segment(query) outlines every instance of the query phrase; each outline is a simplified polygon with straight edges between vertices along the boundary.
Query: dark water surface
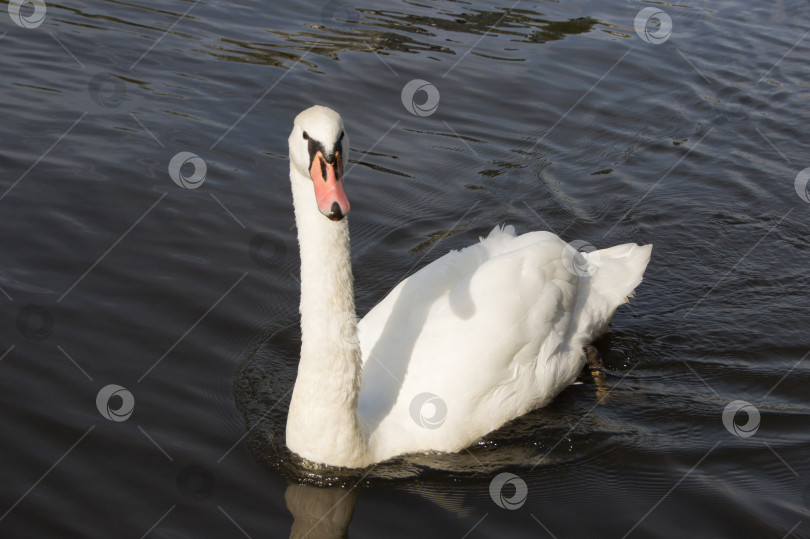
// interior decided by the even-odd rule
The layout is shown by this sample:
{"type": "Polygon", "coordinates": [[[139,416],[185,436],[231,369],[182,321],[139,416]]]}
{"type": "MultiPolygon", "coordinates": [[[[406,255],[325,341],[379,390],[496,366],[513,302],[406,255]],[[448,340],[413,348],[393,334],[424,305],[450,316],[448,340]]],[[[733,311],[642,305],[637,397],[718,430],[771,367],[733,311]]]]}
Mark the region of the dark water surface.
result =
{"type": "Polygon", "coordinates": [[[347,528],[351,537],[711,537],[810,537],[810,345],[806,286],[810,264],[807,127],[810,123],[810,4],[802,0],[647,2],[296,1],[124,3],[120,2],[12,3],[0,12],[1,80],[0,313],[5,329],[0,340],[0,537],[334,537],[347,528]],[[296,113],[315,102],[340,110],[351,136],[353,166],[347,175],[358,308],[361,316],[405,275],[507,221],[521,232],[542,228],[601,247],[628,241],[655,244],[652,262],[632,304],[619,308],[611,332],[598,342],[607,375],[599,384],[586,375],[551,404],[493,433],[465,454],[411,457],[361,473],[306,474],[291,461],[281,438],[297,360],[298,257],[289,185],[286,140],[296,113]],[[426,91],[402,98],[403,87],[416,78],[433,85],[440,99],[435,110],[421,110],[426,91]],[[514,475],[499,493],[491,481],[503,471],[514,475]],[[173,158],[182,151],[199,156],[181,167],[173,158]]]}

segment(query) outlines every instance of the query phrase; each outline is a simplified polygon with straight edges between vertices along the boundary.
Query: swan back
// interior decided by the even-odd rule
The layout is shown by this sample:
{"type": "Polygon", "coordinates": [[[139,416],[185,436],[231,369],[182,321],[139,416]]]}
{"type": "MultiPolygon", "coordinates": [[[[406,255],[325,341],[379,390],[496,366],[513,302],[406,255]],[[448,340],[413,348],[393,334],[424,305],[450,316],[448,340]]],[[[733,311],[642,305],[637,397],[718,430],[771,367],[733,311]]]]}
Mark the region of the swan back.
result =
{"type": "Polygon", "coordinates": [[[570,245],[550,232],[532,232],[517,236],[511,226],[497,227],[479,243],[448,254],[403,281],[359,322],[359,335],[364,364],[359,409],[371,452],[378,461],[402,453],[431,450],[460,451],[482,436],[530,410],[545,405],[575,380],[586,362],[583,348],[606,329],[614,312],[640,282],[652,246],[627,245],[586,254],[589,271],[577,271],[570,245]]]}

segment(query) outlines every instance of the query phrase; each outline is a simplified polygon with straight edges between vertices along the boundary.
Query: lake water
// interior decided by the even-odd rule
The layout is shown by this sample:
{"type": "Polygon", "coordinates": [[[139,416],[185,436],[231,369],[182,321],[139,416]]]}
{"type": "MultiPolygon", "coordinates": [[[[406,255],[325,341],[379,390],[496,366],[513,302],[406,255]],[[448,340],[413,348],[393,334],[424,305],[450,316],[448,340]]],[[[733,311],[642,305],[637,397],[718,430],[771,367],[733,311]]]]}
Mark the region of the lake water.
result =
{"type": "Polygon", "coordinates": [[[810,348],[807,281],[810,264],[809,126],[810,122],[810,4],[803,1],[687,0],[683,3],[431,0],[240,2],[13,2],[0,12],[2,94],[0,212],[0,315],[5,324],[0,341],[0,537],[340,537],[517,537],[810,537],[810,348]],[[295,114],[316,102],[341,111],[351,138],[352,165],[347,176],[358,310],[362,316],[404,276],[506,222],[523,232],[540,228],[599,247],[630,241],[655,244],[652,261],[632,303],[619,308],[610,333],[596,343],[606,365],[599,383],[586,373],[550,405],[506,426],[463,454],[410,457],[365,472],[312,474],[299,469],[283,447],[284,422],[297,362],[298,255],[289,184],[286,140],[295,114]]]}

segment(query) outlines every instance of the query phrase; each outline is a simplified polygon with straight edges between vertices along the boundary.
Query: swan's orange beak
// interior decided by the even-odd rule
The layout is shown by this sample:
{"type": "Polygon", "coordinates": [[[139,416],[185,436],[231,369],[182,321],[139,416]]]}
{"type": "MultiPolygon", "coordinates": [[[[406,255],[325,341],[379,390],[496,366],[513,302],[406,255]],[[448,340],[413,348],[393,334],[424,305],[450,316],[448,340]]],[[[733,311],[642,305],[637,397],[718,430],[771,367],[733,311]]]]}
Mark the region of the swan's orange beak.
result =
{"type": "Polygon", "coordinates": [[[334,162],[330,163],[326,160],[320,149],[314,155],[310,169],[310,175],[313,182],[319,211],[331,220],[336,221],[340,220],[350,212],[350,205],[343,186],[343,166],[340,151],[334,152],[334,162]]]}

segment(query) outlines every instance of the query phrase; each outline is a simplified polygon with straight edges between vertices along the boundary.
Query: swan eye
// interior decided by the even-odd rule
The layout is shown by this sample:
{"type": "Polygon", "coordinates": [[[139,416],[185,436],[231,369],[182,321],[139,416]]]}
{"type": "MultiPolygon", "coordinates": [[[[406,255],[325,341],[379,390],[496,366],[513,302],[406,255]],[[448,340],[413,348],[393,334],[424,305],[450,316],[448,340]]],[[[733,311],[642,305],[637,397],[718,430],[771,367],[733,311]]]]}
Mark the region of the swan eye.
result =
{"type": "Polygon", "coordinates": [[[309,140],[310,138],[306,131],[303,132],[303,137],[305,140],[309,140]]]}

